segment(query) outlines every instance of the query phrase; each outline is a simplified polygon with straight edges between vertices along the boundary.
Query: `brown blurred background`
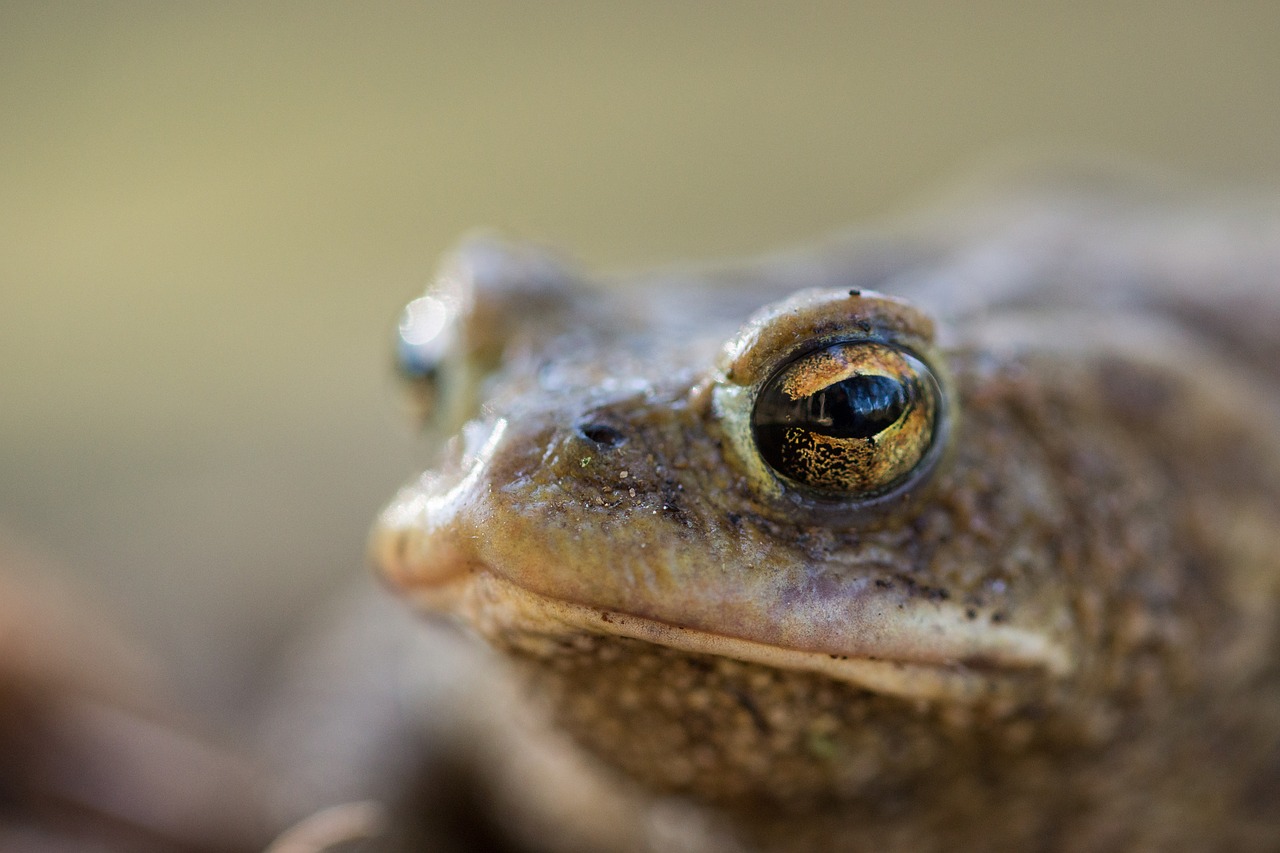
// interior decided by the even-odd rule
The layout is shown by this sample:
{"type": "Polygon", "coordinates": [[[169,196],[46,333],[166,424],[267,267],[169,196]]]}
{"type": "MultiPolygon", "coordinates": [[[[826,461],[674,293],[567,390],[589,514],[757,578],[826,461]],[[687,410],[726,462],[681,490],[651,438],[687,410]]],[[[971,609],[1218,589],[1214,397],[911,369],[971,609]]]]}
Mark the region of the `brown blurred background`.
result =
{"type": "Polygon", "coordinates": [[[565,247],[595,269],[754,251],[911,208],[977,167],[1011,158],[1065,154],[1111,159],[1213,185],[1275,188],[1280,175],[1280,3],[931,3],[533,3],[339,4],[13,3],[0,6],[0,522],[7,545],[40,553],[167,658],[187,698],[230,720],[280,641],[345,577],[361,572],[365,533],[376,510],[425,455],[400,415],[389,369],[389,333],[400,305],[424,285],[437,255],[478,224],[565,247]]]}

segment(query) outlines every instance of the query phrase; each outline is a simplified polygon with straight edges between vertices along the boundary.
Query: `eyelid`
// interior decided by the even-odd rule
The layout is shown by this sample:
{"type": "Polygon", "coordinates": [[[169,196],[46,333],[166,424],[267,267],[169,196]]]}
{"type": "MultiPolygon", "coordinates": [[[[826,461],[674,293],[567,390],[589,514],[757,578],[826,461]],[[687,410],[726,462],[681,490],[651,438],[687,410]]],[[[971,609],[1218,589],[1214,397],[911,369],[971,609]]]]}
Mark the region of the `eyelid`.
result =
{"type": "Polygon", "coordinates": [[[723,381],[747,387],[762,382],[781,364],[808,349],[818,348],[827,343],[855,338],[900,343],[911,349],[926,349],[934,342],[935,328],[932,319],[904,300],[871,291],[811,290],[798,291],[785,300],[769,305],[751,317],[738,333],[723,346],[717,364],[723,381]]]}

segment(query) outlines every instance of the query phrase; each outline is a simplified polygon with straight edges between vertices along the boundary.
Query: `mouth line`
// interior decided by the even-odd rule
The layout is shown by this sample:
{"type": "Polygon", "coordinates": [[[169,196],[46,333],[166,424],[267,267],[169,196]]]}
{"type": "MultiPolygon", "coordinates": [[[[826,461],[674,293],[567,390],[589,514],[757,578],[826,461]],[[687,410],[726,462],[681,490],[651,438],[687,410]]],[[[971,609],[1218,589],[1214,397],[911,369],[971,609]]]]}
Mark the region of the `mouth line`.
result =
{"type": "Polygon", "coordinates": [[[570,602],[534,592],[484,566],[475,566],[445,584],[403,590],[424,609],[457,613],[486,636],[513,630],[556,635],[572,629],[599,635],[623,637],[691,653],[717,656],[782,669],[813,672],[876,693],[914,700],[958,702],[968,704],[1012,697],[1026,689],[1028,683],[1051,668],[1028,663],[1012,665],[985,658],[948,662],[925,662],[794,648],[667,623],[610,608],[570,602]]]}

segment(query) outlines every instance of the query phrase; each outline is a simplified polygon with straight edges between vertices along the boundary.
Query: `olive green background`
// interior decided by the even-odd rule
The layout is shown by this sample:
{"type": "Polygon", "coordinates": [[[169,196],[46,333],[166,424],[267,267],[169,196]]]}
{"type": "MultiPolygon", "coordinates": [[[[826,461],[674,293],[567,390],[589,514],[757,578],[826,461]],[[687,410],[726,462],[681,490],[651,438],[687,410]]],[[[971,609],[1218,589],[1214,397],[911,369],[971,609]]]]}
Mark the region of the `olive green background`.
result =
{"type": "Polygon", "coordinates": [[[1270,191],[1280,178],[1280,3],[948,2],[911,3],[4,3],[0,18],[0,525],[9,548],[39,554],[166,657],[188,699],[227,713],[261,680],[275,647],[342,577],[358,574],[370,518],[427,454],[401,419],[389,369],[389,334],[400,306],[426,283],[436,257],[476,225],[561,246],[597,269],[756,251],[913,208],[977,169],[1032,157],[1084,156],[1202,184],[1270,191]]]}

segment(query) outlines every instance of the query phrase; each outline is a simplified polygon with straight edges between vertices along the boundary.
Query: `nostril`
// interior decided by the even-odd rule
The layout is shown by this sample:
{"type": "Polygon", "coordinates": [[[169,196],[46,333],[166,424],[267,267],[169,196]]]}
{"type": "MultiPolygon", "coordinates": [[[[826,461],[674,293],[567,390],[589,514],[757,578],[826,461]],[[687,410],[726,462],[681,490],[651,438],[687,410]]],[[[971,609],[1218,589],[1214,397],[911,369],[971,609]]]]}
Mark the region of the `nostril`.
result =
{"type": "Polygon", "coordinates": [[[613,447],[622,443],[626,439],[622,432],[607,424],[589,423],[579,426],[578,430],[579,434],[589,441],[601,447],[613,447]]]}

